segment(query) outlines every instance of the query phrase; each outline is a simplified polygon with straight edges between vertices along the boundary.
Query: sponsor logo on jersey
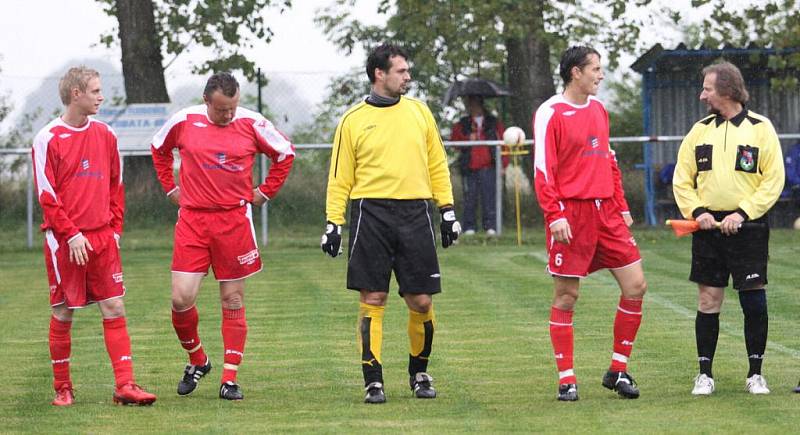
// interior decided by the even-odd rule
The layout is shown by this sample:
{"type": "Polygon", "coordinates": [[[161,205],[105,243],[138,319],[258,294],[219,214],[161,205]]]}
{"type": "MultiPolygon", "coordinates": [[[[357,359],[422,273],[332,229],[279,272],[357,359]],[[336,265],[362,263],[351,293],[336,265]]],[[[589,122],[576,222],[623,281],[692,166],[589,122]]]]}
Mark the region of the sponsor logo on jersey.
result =
{"type": "Polygon", "coordinates": [[[372,129],[378,126],[376,124],[372,124],[367,126],[364,129],[364,131],[372,129]]]}
{"type": "Polygon", "coordinates": [[[240,172],[244,170],[243,166],[233,163],[228,163],[226,154],[222,152],[217,152],[219,153],[215,153],[216,164],[203,163],[202,166],[204,169],[211,170],[224,170],[234,172],[240,172]]]}
{"type": "Polygon", "coordinates": [[[598,138],[594,136],[590,136],[589,139],[589,143],[590,147],[594,149],[599,147],[600,143],[598,138]]]}
{"type": "Polygon", "coordinates": [[[569,110],[571,111],[567,111],[563,112],[563,116],[567,116],[568,117],[573,115],[577,112],[574,110],[569,110]]]}
{"type": "Polygon", "coordinates": [[[70,137],[71,135],[71,133],[63,133],[59,135],[60,140],[61,139],[65,139],[70,137]]]}
{"type": "Polygon", "coordinates": [[[241,265],[250,265],[254,263],[259,257],[259,250],[255,249],[243,255],[237,256],[237,259],[241,265]]]}
{"type": "Polygon", "coordinates": [[[123,280],[123,273],[121,272],[117,273],[112,274],[112,279],[113,279],[115,283],[121,283],[123,280]]]}
{"type": "Polygon", "coordinates": [[[90,161],[86,158],[82,158],[80,164],[80,170],[76,173],[76,177],[87,177],[100,179],[104,178],[101,171],[90,171],[90,161]]]}
{"type": "Polygon", "coordinates": [[[194,122],[193,125],[199,128],[203,128],[207,127],[207,124],[197,121],[198,122],[194,122]]]}

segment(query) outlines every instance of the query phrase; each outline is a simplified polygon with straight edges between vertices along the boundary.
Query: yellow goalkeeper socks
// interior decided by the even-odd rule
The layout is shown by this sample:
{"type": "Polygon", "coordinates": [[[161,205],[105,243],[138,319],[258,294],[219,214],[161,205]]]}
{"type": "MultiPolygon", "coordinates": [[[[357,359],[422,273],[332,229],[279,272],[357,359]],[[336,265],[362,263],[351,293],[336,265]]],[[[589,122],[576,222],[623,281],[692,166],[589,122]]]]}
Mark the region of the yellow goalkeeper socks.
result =
{"type": "Polygon", "coordinates": [[[383,335],[382,325],[385,307],[360,303],[357,338],[361,354],[362,369],[365,381],[365,385],[375,382],[383,382],[381,360],[382,335],[383,335]]]}
{"type": "Polygon", "coordinates": [[[409,375],[413,376],[417,373],[427,371],[427,367],[432,347],[432,341],[434,333],[435,317],[433,306],[427,313],[420,313],[409,309],[408,332],[410,346],[409,365],[409,375]]]}

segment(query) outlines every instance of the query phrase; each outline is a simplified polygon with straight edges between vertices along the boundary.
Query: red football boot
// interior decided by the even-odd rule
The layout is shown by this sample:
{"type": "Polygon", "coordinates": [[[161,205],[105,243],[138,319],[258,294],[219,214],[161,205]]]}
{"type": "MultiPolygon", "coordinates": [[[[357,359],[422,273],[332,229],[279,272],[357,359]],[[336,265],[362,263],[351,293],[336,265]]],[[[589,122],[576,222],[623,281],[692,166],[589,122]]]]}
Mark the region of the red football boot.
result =
{"type": "Polygon", "coordinates": [[[113,397],[113,403],[125,405],[150,405],[156,401],[156,396],[143,390],[136,383],[129,383],[115,389],[113,397]]]}
{"type": "Polygon", "coordinates": [[[51,405],[58,406],[69,406],[73,404],[74,400],[74,393],[71,386],[64,384],[56,391],[56,395],[51,405]]]}

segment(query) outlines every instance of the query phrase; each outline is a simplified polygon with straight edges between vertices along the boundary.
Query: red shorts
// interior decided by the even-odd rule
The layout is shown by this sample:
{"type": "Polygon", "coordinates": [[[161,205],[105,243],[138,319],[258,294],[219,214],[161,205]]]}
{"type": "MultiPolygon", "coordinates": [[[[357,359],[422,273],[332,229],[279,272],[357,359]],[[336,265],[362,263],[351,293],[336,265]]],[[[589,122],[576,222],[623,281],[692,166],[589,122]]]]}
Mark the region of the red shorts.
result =
{"type": "Polygon", "coordinates": [[[94,250],[88,250],[88,262],[82,267],[69,260],[69,248],[67,240],[58,240],[50,229],[45,233],[44,250],[45,262],[50,289],[50,306],[65,304],[69,308],[81,308],[93,303],[124,296],[123,276],[118,246],[111,228],[107,227],[99,230],[82,232],[94,250]]]}
{"type": "Polygon", "coordinates": [[[181,208],[175,228],[172,271],[180,273],[207,274],[209,266],[213,267],[215,278],[219,281],[226,281],[242,279],[260,271],[262,266],[252,220],[251,205],[223,211],[203,211],[181,208]]]}
{"type": "Polygon", "coordinates": [[[640,261],[641,257],[634,238],[625,223],[618,207],[612,200],[565,200],[563,212],[570,226],[573,238],[569,244],[557,242],[553,239],[549,227],[546,230],[547,249],[549,259],[547,269],[552,275],[582,278],[599,269],[619,269],[640,261]]]}

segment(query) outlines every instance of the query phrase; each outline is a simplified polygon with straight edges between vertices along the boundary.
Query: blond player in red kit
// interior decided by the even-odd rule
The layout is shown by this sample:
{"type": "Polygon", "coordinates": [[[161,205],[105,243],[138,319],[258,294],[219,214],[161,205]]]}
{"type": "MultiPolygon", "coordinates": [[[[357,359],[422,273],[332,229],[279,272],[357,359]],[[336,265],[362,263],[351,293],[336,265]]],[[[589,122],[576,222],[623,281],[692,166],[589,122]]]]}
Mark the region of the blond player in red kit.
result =
{"type": "Polygon", "coordinates": [[[564,92],[549,99],[539,107],[534,117],[535,155],[535,186],[539,203],[544,213],[548,256],[547,270],[554,278],[554,295],[550,318],[550,334],[559,375],[558,401],[578,401],[577,380],[573,365],[573,311],[579,295],[580,279],[597,270],[608,269],[617,281],[621,292],[613,329],[614,340],[610,367],[602,379],[602,385],[617,392],[623,398],[634,399],[639,397],[639,389],[627,371],[627,365],[641,320],[642,302],[646,287],[639,251],[628,227],[632,221],[621,183],[621,176],[613,153],[609,147],[609,128],[608,115],[603,105],[596,97],[603,74],[598,52],[589,47],[571,47],[562,54],[559,73],[564,81],[564,92]]]}
{"type": "Polygon", "coordinates": [[[188,352],[189,360],[177,390],[179,395],[188,395],[196,388],[198,381],[210,371],[211,363],[205,352],[198,334],[198,312],[195,304],[202,280],[211,265],[220,287],[224,360],[219,397],[228,400],[242,400],[244,395],[236,381],[238,368],[243,357],[247,330],[244,303],[245,279],[261,270],[262,265],[253,227],[251,205],[260,206],[275,196],[288,176],[294,157],[294,146],[261,114],[239,107],[239,84],[230,73],[216,73],[208,79],[203,96],[205,104],[187,108],[173,115],[153,139],[152,156],[159,180],[170,199],[181,208],[175,229],[172,269],[172,322],[182,347],[188,352]],[[265,153],[272,161],[266,180],[254,189],[252,185],[252,170],[256,153],[265,153]],[[181,159],[180,186],[176,186],[173,174],[173,149],[178,149],[181,159]]]}
{"type": "Polygon", "coordinates": [[[82,66],[70,69],[59,82],[60,97],[66,108],[65,113],[48,124],[35,136],[32,152],[35,182],[44,220],[41,228],[45,233],[44,254],[50,289],[50,303],[52,307],[49,335],[49,343],[56,395],[52,405],[67,406],[74,402],[73,384],[70,377],[71,329],[74,310],[97,302],[102,315],[105,344],[112,363],[116,387],[112,401],[122,404],[151,405],[157,397],[141,389],[134,380],[130,339],[127,330],[123,297],[125,293],[119,250],[119,239],[122,234],[124,207],[124,189],[116,136],[109,126],[90,117],[96,113],[103,100],[100,77],[97,71],[82,66]]]}

